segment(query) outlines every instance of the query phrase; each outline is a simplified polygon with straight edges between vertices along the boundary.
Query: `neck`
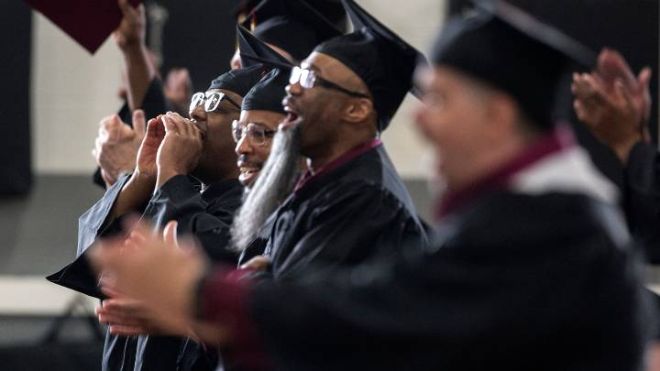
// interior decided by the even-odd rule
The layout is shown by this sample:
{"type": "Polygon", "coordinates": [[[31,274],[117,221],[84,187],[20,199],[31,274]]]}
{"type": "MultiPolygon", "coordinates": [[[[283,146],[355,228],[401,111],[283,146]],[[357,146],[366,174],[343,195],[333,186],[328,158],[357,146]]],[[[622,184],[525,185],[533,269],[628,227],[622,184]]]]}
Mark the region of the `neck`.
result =
{"type": "Polygon", "coordinates": [[[355,148],[366,143],[369,143],[376,138],[373,136],[361,136],[363,137],[347,141],[338,141],[332,145],[328,146],[327,150],[321,153],[309,157],[308,166],[312,174],[316,173],[321,169],[339,158],[346,153],[355,148]]]}

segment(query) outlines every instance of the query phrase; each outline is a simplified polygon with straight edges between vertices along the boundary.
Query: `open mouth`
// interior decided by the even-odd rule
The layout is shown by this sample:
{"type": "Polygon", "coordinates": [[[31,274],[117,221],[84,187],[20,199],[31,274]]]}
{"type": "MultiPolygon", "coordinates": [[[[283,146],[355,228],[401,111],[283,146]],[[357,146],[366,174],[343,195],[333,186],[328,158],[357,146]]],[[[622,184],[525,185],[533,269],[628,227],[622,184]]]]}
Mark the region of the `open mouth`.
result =
{"type": "Polygon", "coordinates": [[[251,185],[256,179],[262,168],[262,164],[249,162],[244,160],[242,161],[238,161],[237,166],[239,170],[239,181],[244,185],[251,185]]]}

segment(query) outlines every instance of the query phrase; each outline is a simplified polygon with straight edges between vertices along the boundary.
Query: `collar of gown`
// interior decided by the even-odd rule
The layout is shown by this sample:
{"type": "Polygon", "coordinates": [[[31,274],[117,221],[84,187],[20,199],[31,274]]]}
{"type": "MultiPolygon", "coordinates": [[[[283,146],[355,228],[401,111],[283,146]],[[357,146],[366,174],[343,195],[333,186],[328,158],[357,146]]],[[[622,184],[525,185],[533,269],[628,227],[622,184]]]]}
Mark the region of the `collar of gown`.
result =
{"type": "Polygon", "coordinates": [[[382,141],[377,138],[359,145],[351,149],[332,161],[323,166],[314,173],[309,170],[306,171],[297,183],[294,192],[298,191],[311,182],[325,174],[326,174],[346,164],[372,149],[382,145],[382,141]]]}
{"type": "Polygon", "coordinates": [[[617,194],[616,188],[597,171],[591,162],[587,153],[576,144],[571,130],[565,125],[560,125],[553,132],[539,139],[509,161],[470,185],[458,191],[446,193],[437,204],[435,215],[438,221],[460,209],[481,195],[490,192],[503,189],[507,189],[513,192],[529,194],[540,194],[554,191],[580,193],[585,194],[605,202],[616,202],[617,194]]]}

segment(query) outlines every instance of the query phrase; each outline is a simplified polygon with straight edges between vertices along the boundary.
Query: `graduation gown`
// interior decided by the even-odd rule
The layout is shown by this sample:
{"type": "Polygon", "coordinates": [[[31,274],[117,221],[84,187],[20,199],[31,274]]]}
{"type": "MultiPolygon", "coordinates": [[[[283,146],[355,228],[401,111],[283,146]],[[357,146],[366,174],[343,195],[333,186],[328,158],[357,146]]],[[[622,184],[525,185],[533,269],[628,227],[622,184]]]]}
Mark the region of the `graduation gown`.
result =
{"type": "Polygon", "coordinates": [[[278,209],[264,253],[272,259],[272,272],[275,279],[284,279],[301,274],[311,264],[317,269],[331,269],[338,266],[358,264],[375,255],[390,254],[398,249],[407,240],[426,241],[425,227],[418,217],[408,193],[379,140],[374,140],[350,151],[326,166],[313,176],[303,177],[293,193],[278,209]]]}
{"type": "Polygon", "coordinates": [[[625,224],[616,206],[615,191],[593,170],[585,152],[575,149],[534,152],[534,148],[475,187],[444,199],[442,217],[430,249],[400,249],[400,256],[326,274],[309,274],[305,279],[288,282],[260,281],[251,286],[220,271],[201,284],[201,311],[207,321],[233,317],[233,333],[241,330],[258,338],[237,338],[238,343],[257,351],[261,346],[277,370],[487,370],[641,370],[649,307],[638,276],[639,267],[625,224]]]}
{"type": "Polygon", "coordinates": [[[637,143],[631,151],[627,165],[624,170],[624,206],[628,224],[633,234],[643,248],[649,261],[654,264],[660,264],[660,155],[655,144],[637,143]]]}
{"type": "MultiPolygon", "coordinates": [[[[148,218],[161,228],[170,220],[178,220],[178,236],[192,235],[197,239],[205,252],[213,261],[235,265],[237,260],[237,255],[228,249],[230,239],[229,230],[235,212],[242,202],[243,186],[235,179],[221,181],[210,185],[200,192],[200,184],[190,176],[175,176],[164,184],[140,210],[144,218],[148,218]]],[[[104,351],[103,370],[214,370],[217,359],[217,352],[213,350],[206,351],[200,345],[182,338],[153,336],[125,337],[115,336],[107,333],[104,351]]],[[[84,252],[100,237],[107,237],[121,233],[121,219],[110,220],[109,214],[122,188],[129,179],[127,174],[118,180],[95,205],[82,215],[79,221],[79,229],[77,258],[69,265],[47,278],[53,282],[98,298],[104,298],[97,288],[97,279],[90,269],[84,252]]]]}
{"type": "MultiPolygon", "coordinates": [[[[145,118],[148,120],[171,109],[171,105],[164,96],[162,84],[159,78],[153,78],[148,88],[142,103],[141,108],[145,113],[145,118]]],[[[132,127],[132,113],[126,101],[117,113],[121,120],[132,127]]],[[[98,166],[93,175],[93,182],[97,185],[105,189],[106,185],[101,175],[101,170],[98,166]]]]}

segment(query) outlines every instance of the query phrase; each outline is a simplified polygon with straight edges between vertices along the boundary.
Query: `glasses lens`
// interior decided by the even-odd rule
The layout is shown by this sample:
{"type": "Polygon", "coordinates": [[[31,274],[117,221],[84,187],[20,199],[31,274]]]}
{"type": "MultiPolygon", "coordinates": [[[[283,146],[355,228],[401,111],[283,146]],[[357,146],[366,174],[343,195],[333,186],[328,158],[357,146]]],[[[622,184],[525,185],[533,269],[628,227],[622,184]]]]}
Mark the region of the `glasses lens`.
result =
{"type": "Polygon", "coordinates": [[[191,111],[193,110],[199,105],[203,102],[204,97],[204,93],[198,92],[199,93],[195,93],[191,98],[189,109],[191,111]]]}
{"type": "Polygon", "coordinates": [[[314,71],[310,70],[304,70],[301,80],[301,85],[306,88],[309,89],[313,88],[315,85],[316,79],[316,75],[314,71]]]}
{"type": "Polygon", "coordinates": [[[265,132],[264,128],[254,124],[248,124],[247,129],[248,135],[253,143],[259,145],[263,145],[265,142],[265,132]]]}
{"type": "Polygon", "coordinates": [[[211,93],[206,96],[205,111],[207,112],[211,112],[215,111],[218,107],[224,96],[224,94],[216,92],[212,93],[211,93]]]}
{"type": "Polygon", "coordinates": [[[297,67],[293,67],[291,73],[289,81],[290,84],[293,85],[299,82],[300,80],[301,70],[302,72],[301,68],[296,66],[297,67]]]}
{"type": "Polygon", "coordinates": [[[240,142],[243,136],[243,131],[242,127],[238,121],[239,120],[234,120],[232,123],[232,136],[234,140],[236,143],[240,142]]]}

